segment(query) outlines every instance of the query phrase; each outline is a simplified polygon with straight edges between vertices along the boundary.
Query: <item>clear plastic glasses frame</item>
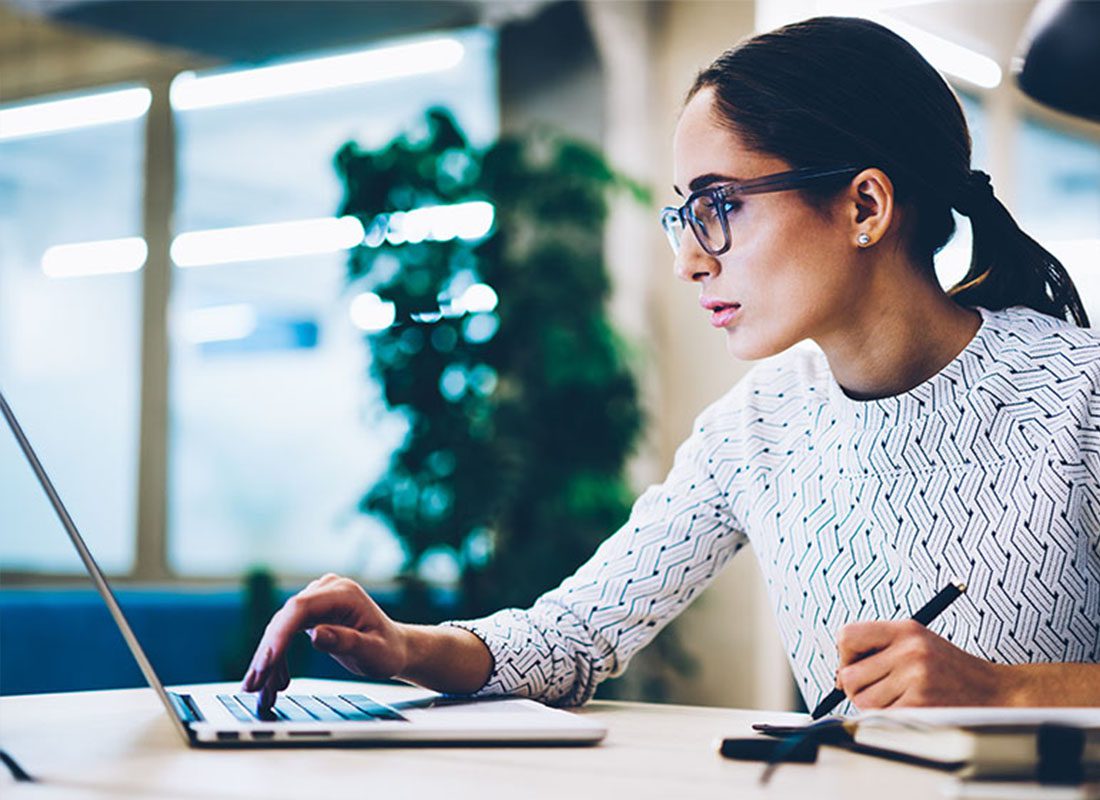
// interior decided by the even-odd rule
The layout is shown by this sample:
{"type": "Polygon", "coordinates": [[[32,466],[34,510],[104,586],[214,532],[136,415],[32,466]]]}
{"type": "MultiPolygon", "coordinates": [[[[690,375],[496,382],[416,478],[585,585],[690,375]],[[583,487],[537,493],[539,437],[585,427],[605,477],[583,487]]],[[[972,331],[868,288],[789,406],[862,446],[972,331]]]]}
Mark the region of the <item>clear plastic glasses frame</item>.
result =
{"type": "Polygon", "coordinates": [[[661,211],[660,221],[674,253],[678,255],[685,228],[690,228],[704,251],[713,256],[724,254],[731,245],[728,216],[733,207],[732,202],[737,196],[741,196],[791,190],[813,181],[855,174],[860,168],[848,165],[828,168],[812,167],[768,175],[744,181],[736,181],[710,186],[693,192],[680,207],[666,207],[661,211]]]}

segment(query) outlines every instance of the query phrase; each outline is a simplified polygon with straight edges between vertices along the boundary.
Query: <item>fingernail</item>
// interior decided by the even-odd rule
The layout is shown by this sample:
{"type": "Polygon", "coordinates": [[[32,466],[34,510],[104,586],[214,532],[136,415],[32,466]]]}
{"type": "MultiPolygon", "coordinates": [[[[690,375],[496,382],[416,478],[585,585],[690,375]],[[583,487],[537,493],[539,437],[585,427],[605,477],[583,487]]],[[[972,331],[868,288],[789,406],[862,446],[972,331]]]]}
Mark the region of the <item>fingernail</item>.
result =
{"type": "Polygon", "coordinates": [[[316,629],[314,639],[315,643],[325,646],[331,646],[335,641],[335,634],[329,629],[326,628],[316,629]]]}

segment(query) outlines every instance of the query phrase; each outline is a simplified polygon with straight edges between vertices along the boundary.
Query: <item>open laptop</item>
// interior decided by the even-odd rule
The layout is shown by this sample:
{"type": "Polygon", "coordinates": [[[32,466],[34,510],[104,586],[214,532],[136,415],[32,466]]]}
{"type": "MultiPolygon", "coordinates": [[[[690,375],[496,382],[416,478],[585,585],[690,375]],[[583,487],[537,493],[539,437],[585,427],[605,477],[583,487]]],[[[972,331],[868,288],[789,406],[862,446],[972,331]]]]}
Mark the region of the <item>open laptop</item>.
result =
{"type": "Polygon", "coordinates": [[[370,697],[354,684],[331,684],[342,688],[319,695],[295,690],[295,683],[277,700],[273,715],[257,716],[254,695],[192,691],[186,693],[168,691],[159,679],[125,617],[107,581],[84,542],[2,393],[0,409],[151,688],[155,691],[180,735],[192,747],[235,747],[314,744],[497,743],[593,744],[606,736],[606,729],[594,721],[526,699],[508,698],[477,700],[449,697],[422,690],[409,695],[411,687],[363,685],[379,694],[370,697]]]}

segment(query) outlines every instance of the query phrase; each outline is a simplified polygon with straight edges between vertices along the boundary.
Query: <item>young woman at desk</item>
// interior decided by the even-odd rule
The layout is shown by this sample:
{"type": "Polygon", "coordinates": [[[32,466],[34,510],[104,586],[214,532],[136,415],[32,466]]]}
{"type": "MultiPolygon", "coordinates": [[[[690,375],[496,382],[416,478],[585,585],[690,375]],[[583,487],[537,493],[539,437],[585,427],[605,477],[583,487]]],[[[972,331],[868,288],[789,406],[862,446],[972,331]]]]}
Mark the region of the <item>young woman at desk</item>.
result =
{"type": "Polygon", "coordinates": [[[557,705],[582,704],[693,599],[743,545],[752,541],[797,682],[810,708],[838,684],[855,706],[1100,704],[1100,338],[1090,330],[1076,290],[1060,263],[1019,229],[983,173],[970,170],[970,136],[957,100],[939,74],[905,41],[868,20],[818,18],[752,38],[724,54],[697,77],[673,139],[676,187],[685,205],[662,213],[680,278],[699,285],[701,304],[737,359],[767,359],[701,415],[663,484],[646,490],[626,523],[572,576],[528,608],[434,627],[392,622],[354,581],[329,575],[310,584],[273,617],[243,684],[270,701],[289,681],[284,656],[290,638],[301,631],[353,672],[372,677],[398,676],[443,692],[526,695],[557,705]],[[974,233],[972,269],[949,293],[937,283],[932,258],[955,231],[951,208],[970,218],[974,233]],[[929,629],[904,620],[954,576],[970,588],[929,629]],[[821,352],[791,346],[812,339],[821,352]]]}

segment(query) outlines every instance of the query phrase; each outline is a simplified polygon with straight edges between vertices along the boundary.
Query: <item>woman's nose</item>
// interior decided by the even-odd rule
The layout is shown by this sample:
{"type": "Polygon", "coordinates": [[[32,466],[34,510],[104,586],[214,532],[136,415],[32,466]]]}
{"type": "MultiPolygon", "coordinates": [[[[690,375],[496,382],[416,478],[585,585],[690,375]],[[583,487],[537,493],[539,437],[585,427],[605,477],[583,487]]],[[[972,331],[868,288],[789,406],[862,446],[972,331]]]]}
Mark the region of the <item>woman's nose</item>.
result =
{"type": "Polygon", "coordinates": [[[690,231],[686,231],[681,239],[680,247],[675,259],[674,266],[675,275],[682,280],[689,282],[698,282],[707,277],[715,277],[719,272],[719,261],[703,249],[690,231]]]}

